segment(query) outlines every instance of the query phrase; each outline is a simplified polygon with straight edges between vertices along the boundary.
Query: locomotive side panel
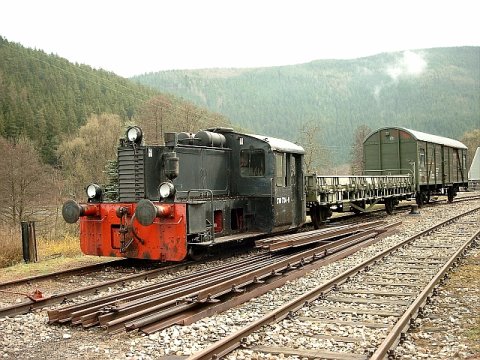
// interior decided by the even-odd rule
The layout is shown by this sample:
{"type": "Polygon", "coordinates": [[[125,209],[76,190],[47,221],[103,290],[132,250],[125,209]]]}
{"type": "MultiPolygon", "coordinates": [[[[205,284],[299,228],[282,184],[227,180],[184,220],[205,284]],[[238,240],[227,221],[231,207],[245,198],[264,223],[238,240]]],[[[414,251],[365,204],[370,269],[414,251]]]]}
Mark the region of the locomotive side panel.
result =
{"type": "MultiPolygon", "coordinates": [[[[189,190],[196,189],[207,189],[213,191],[213,195],[228,195],[230,187],[230,177],[228,176],[230,167],[230,153],[225,149],[220,149],[197,147],[176,147],[175,150],[180,162],[178,178],[172,180],[177,190],[177,196],[180,198],[186,198],[189,190]]],[[[198,196],[198,193],[190,193],[193,197],[198,196]]]]}

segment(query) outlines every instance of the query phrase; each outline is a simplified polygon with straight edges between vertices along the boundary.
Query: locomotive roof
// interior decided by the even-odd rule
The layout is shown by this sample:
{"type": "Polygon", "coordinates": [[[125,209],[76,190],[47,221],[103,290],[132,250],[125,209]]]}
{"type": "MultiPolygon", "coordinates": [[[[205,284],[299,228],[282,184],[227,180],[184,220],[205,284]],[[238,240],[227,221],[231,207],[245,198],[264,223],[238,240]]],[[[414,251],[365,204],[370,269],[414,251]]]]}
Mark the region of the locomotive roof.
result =
{"type": "Polygon", "coordinates": [[[305,150],[300,146],[289,141],[272,137],[264,136],[260,135],[248,134],[248,136],[258,139],[269,144],[272,150],[290,153],[304,154],[305,150]]]}
{"type": "Polygon", "coordinates": [[[431,143],[439,144],[455,148],[466,149],[468,148],[460,141],[445,137],[430,134],[402,127],[386,127],[375,130],[367,137],[367,139],[373,134],[383,130],[394,129],[401,130],[406,132],[410,134],[415,140],[419,141],[423,141],[431,143]]]}

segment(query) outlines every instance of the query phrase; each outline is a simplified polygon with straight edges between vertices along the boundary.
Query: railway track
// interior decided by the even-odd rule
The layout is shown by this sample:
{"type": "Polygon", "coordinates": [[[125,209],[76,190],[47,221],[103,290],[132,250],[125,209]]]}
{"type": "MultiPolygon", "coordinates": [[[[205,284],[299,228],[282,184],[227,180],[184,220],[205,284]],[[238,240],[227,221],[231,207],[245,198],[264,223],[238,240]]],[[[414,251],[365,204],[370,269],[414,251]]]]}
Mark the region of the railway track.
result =
{"type": "Polygon", "coordinates": [[[20,286],[26,284],[30,284],[37,283],[41,281],[46,281],[63,277],[70,276],[84,275],[91,272],[94,272],[105,269],[106,267],[113,266],[127,266],[133,263],[128,259],[116,259],[114,260],[108,261],[74,268],[42,274],[4,282],[0,282],[0,289],[20,286]]]}
{"type": "Polygon", "coordinates": [[[380,359],[393,354],[394,348],[428,301],[436,286],[446,275],[448,271],[462,255],[466,248],[480,237],[480,208],[475,208],[414,235],[370,258],[260,318],[203,350],[189,357],[189,359],[215,359],[223,356],[233,359],[240,357],[262,358],[272,354],[305,358],[355,359],[380,359]]]}
{"type": "MultiPolygon", "coordinates": [[[[300,277],[312,268],[324,265],[326,261],[333,261],[351,254],[372,241],[376,237],[399,224],[387,225],[381,222],[374,222],[354,227],[316,231],[290,235],[278,236],[268,241],[271,253],[266,252],[219,267],[206,269],[202,271],[128,291],[117,293],[97,299],[55,310],[49,311],[49,323],[81,325],[85,328],[99,325],[113,332],[139,329],[146,333],[152,333],[175,324],[186,324],[246,301],[284,283],[289,279],[300,277]],[[304,245],[318,243],[318,247],[305,249],[304,245]],[[290,250],[297,249],[295,253],[279,251],[290,250]],[[338,236],[347,236],[339,240],[338,236]]],[[[260,244],[265,247],[265,240],[260,244]]]]}
{"type": "MultiPolygon", "coordinates": [[[[112,336],[110,332],[97,329],[87,331],[81,326],[70,326],[69,322],[54,325],[48,324],[47,310],[63,309],[65,305],[43,306],[24,315],[0,317],[0,357],[21,358],[44,356],[50,356],[53,349],[66,357],[105,358],[138,358],[153,359],[171,356],[187,357],[243,327],[296,297],[331,279],[363,261],[368,257],[393,245],[447,217],[449,213],[456,214],[480,205],[478,201],[469,202],[465,201],[447,208],[443,206],[428,206],[421,210],[419,215],[409,215],[407,211],[398,212],[391,217],[386,217],[391,221],[402,221],[403,223],[394,234],[376,242],[378,238],[365,241],[363,249],[343,258],[348,249],[336,254],[331,254],[331,258],[317,260],[318,268],[313,264],[305,264],[280,276],[273,276],[262,284],[258,284],[257,295],[254,299],[246,292],[234,294],[231,301],[223,297],[221,302],[211,303],[205,302],[204,311],[196,311],[189,317],[182,318],[174,325],[159,331],[143,334],[122,331],[112,336]],[[305,271],[306,275],[296,279],[296,274],[305,271]]],[[[115,286],[102,290],[97,294],[82,296],[67,301],[68,304],[83,302],[112,292],[131,289],[182,274],[194,273],[207,267],[213,268],[230,263],[236,258],[220,259],[200,265],[194,265],[185,270],[145,281],[141,280],[127,283],[123,286],[115,286]]],[[[470,355],[478,354],[470,347],[466,347],[459,331],[451,330],[448,334],[441,332],[451,328],[447,325],[436,335],[454,337],[457,345],[453,345],[448,339],[448,349],[442,353],[450,358],[463,348],[470,355]]],[[[248,359],[251,349],[241,348],[226,357],[235,357],[248,359]]],[[[412,335],[408,335],[407,340],[398,350],[399,354],[408,347],[410,354],[416,354],[410,339],[412,335]]],[[[250,346],[261,343],[262,337],[256,333],[250,346]]],[[[269,354],[259,354],[265,358],[275,358],[282,357],[269,354]]],[[[385,218],[377,216],[367,217],[369,221],[385,218]]],[[[471,298],[478,294],[478,289],[472,289],[471,298]]],[[[465,328],[468,317],[459,321],[465,328]]],[[[336,343],[332,342],[330,350],[335,351],[336,343]]],[[[290,334],[286,333],[283,338],[290,339],[290,334]]],[[[430,306],[426,311],[427,317],[431,310],[430,306]]],[[[428,318],[416,322],[423,324],[428,318]]],[[[478,249],[468,251],[477,254],[478,249]]],[[[447,315],[444,320],[448,323],[449,319],[447,315]]],[[[444,301],[443,295],[438,301],[444,301]]],[[[465,304],[471,312],[472,308],[465,304]]],[[[309,333],[303,335],[308,338],[309,333]]]]}
{"type": "MultiPolygon", "coordinates": [[[[140,270],[131,267],[125,268],[119,265],[127,265],[133,262],[130,260],[121,260],[111,262],[107,264],[96,264],[92,266],[47,274],[42,276],[20,279],[18,282],[14,281],[2,284],[4,288],[0,290],[0,293],[5,297],[9,295],[12,298],[19,295],[24,297],[22,302],[13,302],[0,307],[0,317],[11,316],[27,313],[34,310],[66,302],[77,297],[97,293],[103,290],[117,286],[122,287],[128,283],[133,281],[150,279],[171,272],[179,271],[193,265],[194,262],[186,262],[181,264],[169,265],[156,265],[145,270],[140,270]],[[32,292],[31,290],[40,288],[44,282],[54,282],[54,289],[63,289],[57,291],[51,289],[49,294],[36,290],[32,292]],[[116,270],[107,268],[115,264],[116,270]],[[91,282],[91,284],[84,286],[78,285],[91,282]],[[106,273],[107,280],[101,278],[106,273]],[[90,276],[85,280],[86,273],[90,276]],[[74,287],[70,291],[65,289],[74,287]]],[[[4,302],[9,299],[3,299],[4,302]]]]}
{"type": "MultiPolygon", "coordinates": [[[[187,268],[193,264],[192,262],[170,266],[159,266],[154,264],[148,265],[146,270],[137,271],[133,266],[138,266],[138,262],[127,259],[121,259],[78,268],[30,277],[8,282],[0,283],[0,292],[5,301],[9,295],[13,299],[18,298],[18,295],[24,296],[24,301],[0,307],[0,317],[5,316],[11,316],[19,314],[23,314],[33,310],[65,302],[76,297],[96,293],[114,286],[121,286],[127,283],[141,279],[154,278],[162,274],[187,268]],[[35,289],[41,289],[44,282],[54,282],[57,288],[62,288],[61,284],[65,284],[62,291],[39,292],[35,289]],[[92,279],[90,284],[86,286],[75,286],[76,277],[84,278],[89,276],[92,279]],[[101,281],[100,280],[105,274],[104,270],[108,268],[113,268],[109,271],[105,275],[113,278],[101,281]],[[71,290],[64,290],[73,286],[76,287],[71,290]],[[125,272],[130,272],[126,276],[125,272]]],[[[465,201],[475,199],[480,196],[476,196],[456,199],[456,201],[465,201]]],[[[347,226],[356,226],[354,223],[347,226]]],[[[357,223],[365,220],[359,220],[357,223]]],[[[349,217],[346,218],[350,221],[349,217]]]]}
{"type": "MultiPolygon", "coordinates": [[[[77,297],[97,293],[103,290],[110,289],[114,287],[121,288],[127,284],[140,280],[154,279],[163,275],[180,271],[200,263],[191,261],[172,265],[155,265],[153,269],[142,270],[138,271],[134,268],[125,268],[119,265],[131,264],[131,260],[122,260],[103,265],[99,264],[84,269],[80,268],[64,272],[59,272],[27,279],[22,279],[18,282],[4,283],[5,288],[0,290],[3,295],[17,296],[21,295],[25,297],[22,301],[0,307],[0,317],[22,314],[49,306],[64,303],[77,297]],[[70,290],[56,291],[36,295],[28,290],[41,288],[43,282],[54,282],[56,289],[74,288],[70,290]],[[74,277],[83,278],[87,272],[89,275],[91,284],[84,286],[78,286],[74,277]],[[104,272],[109,266],[115,265],[117,270],[111,269],[107,272],[107,280],[102,279],[104,272]],[[127,270],[128,274],[124,275],[127,270]]],[[[251,256],[253,264],[258,260],[257,268],[261,266],[259,256],[251,256]]],[[[199,278],[212,270],[198,271],[195,277],[199,278]]],[[[120,300],[121,296],[115,295],[111,297],[106,297],[105,302],[110,304],[108,299],[120,300]]],[[[140,290],[135,289],[125,292],[125,297],[140,290]]],[[[141,291],[143,297],[147,291],[158,291],[146,286],[145,292],[141,291]]],[[[279,238],[295,237],[297,235],[287,235],[279,238]]],[[[269,254],[263,254],[264,258],[270,258],[269,254]]],[[[344,230],[335,236],[345,234],[344,230]]],[[[190,282],[194,278],[187,277],[190,282]]],[[[350,230],[350,235],[356,232],[350,230]]],[[[182,280],[178,278],[177,284],[182,280]]],[[[243,260],[238,262],[243,265],[243,260]]],[[[81,283],[86,283],[84,278],[81,283]]],[[[234,267],[234,264],[226,267],[234,267]]],[[[173,298],[181,296],[177,294],[173,298]]],[[[243,269],[245,274],[247,269],[243,269]]],[[[171,283],[167,281],[167,286],[171,283]]],[[[358,229],[362,228],[361,224],[358,229]]]]}

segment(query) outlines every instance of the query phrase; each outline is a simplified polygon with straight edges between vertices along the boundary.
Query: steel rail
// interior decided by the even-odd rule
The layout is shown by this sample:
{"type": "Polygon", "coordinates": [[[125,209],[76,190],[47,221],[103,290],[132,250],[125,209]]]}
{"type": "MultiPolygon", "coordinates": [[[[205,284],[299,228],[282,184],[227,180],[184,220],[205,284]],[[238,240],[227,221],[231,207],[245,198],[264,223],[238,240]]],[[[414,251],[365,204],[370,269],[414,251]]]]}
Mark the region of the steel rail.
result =
{"type": "MultiPolygon", "coordinates": [[[[282,241],[285,239],[285,234],[281,234],[283,235],[278,235],[264,239],[260,239],[255,241],[255,246],[257,247],[264,248],[268,248],[268,244],[269,245],[275,242],[282,241]]],[[[347,228],[349,226],[347,225],[337,225],[334,227],[327,227],[315,230],[309,231],[309,233],[319,235],[330,232],[347,228]]],[[[297,234],[292,234],[292,238],[300,238],[302,235],[302,233],[295,233],[297,234]]]]}
{"type": "Polygon", "coordinates": [[[45,274],[31,276],[19,279],[4,282],[0,283],[0,289],[8,287],[13,287],[23,285],[23,284],[38,281],[46,280],[50,278],[54,278],[69,275],[82,274],[86,272],[94,271],[100,268],[110,266],[121,266],[123,262],[126,265],[133,260],[128,259],[116,259],[108,261],[105,262],[92,264],[60,271],[53,272],[45,274]]]}
{"type": "Polygon", "coordinates": [[[240,346],[242,339],[264,326],[273,322],[277,322],[315,300],[326,292],[332,289],[342,283],[355,274],[359,272],[395,251],[420,237],[430,233],[460,218],[476,211],[480,210],[480,206],[444,221],[406,239],[359,264],[298,297],[235,332],[204,349],[188,357],[187,360],[210,359],[217,359],[227,354],[240,346]]]}
{"type": "MultiPolygon", "coordinates": [[[[191,295],[184,300],[189,301],[195,301],[200,302],[211,301],[222,295],[229,292],[233,289],[240,288],[257,280],[272,274],[279,273],[290,267],[294,267],[305,261],[306,257],[310,257],[314,258],[318,253],[322,251],[326,254],[328,253],[329,249],[345,242],[351,241],[351,237],[356,235],[350,235],[352,236],[328,244],[322,245],[316,248],[307,250],[299,253],[280,261],[278,261],[267,267],[263,267],[255,271],[241,275],[234,279],[202,289],[200,292],[191,295]]],[[[363,233],[355,234],[358,235],[369,233],[381,233],[387,230],[385,228],[380,227],[367,230],[363,233]]]]}
{"type": "MultiPolygon", "coordinates": [[[[141,297],[143,297],[146,292],[156,293],[163,290],[167,290],[179,284],[179,281],[187,282],[195,280],[196,278],[204,276],[208,274],[213,270],[209,269],[205,269],[192,274],[184,276],[179,280],[178,278],[162,281],[162,282],[127,291],[106,296],[99,299],[91,300],[80,304],[76,304],[57,310],[49,311],[50,322],[70,320],[72,316],[75,317],[79,317],[92,312],[92,311],[100,309],[105,306],[114,304],[118,301],[124,301],[141,297]]],[[[241,264],[246,264],[255,260],[258,261],[259,257],[255,256],[249,259],[240,261],[241,264]]],[[[224,270],[228,268],[228,265],[219,269],[224,270]]]]}
{"type": "MultiPolygon", "coordinates": [[[[239,272],[238,267],[224,277],[215,277],[202,282],[190,285],[189,287],[176,289],[167,294],[163,293],[154,300],[144,304],[140,307],[130,307],[128,303],[125,306],[125,311],[119,310],[113,313],[99,316],[100,325],[104,326],[110,331],[117,331],[124,323],[128,331],[140,327],[145,326],[151,323],[160,321],[169,316],[178,314],[180,311],[189,310],[191,306],[186,307],[177,301],[184,296],[191,297],[198,288],[201,292],[207,285],[208,289],[219,287],[219,280],[226,280],[225,283],[228,283],[228,292],[242,291],[235,286],[239,278],[252,278],[251,283],[255,283],[260,281],[266,277],[278,274],[281,272],[272,270],[272,264],[289,260],[289,265],[293,262],[299,262],[305,257],[297,255],[289,256],[284,255],[280,257],[270,258],[263,263],[260,262],[250,268],[243,267],[239,272]],[[258,275],[258,269],[262,269],[263,275],[258,275]],[[237,274],[236,278],[231,276],[237,274]]],[[[329,244],[327,248],[317,249],[315,255],[319,253],[318,258],[326,255],[325,249],[329,249],[329,253],[350,245],[354,241],[358,241],[359,235],[353,239],[341,240],[337,242],[329,244]]],[[[376,235],[379,230],[362,233],[363,236],[376,235]]],[[[248,284],[245,283],[240,284],[242,288],[248,284]]],[[[312,251],[307,252],[312,255],[312,251]]],[[[213,301],[212,298],[207,301],[213,301]]]]}
{"type": "Polygon", "coordinates": [[[480,229],[474,235],[465,241],[461,247],[457,250],[437,273],[408,308],[403,315],[397,322],[386,338],[383,341],[371,357],[371,359],[383,359],[398,342],[400,338],[409,327],[410,320],[415,317],[420,308],[424,306],[428,298],[438,284],[445,276],[447,272],[458,259],[464,254],[466,250],[476,239],[480,238],[480,229]]]}
{"type": "MultiPolygon", "coordinates": [[[[179,288],[172,289],[168,292],[159,294],[159,296],[152,301],[135,306],[131,306],[127,303],[125,307],[120,310],[117,310],[108,314],[99,316],[100,325],[107,327],[109,330],[114,328],[111,326],[122,324],[127,321],[131,320],[140,316],[144,316],[156,311],[161,310],[177,302],[180,297],[185,296],[201,289],[208,285],[220,283],[224,278],[222,274],[216,275],[212,278],[201,279],[194,283],[183,286],[179,288]]],[[[235,267],[231,272],[224,275],[230,277],[231,277],[245,270],[240,267],[235,267]]],[[[263,263],[259,263],[259,267],[263,265],[263,263]]],[[[268,262],[271,263],[272,259],[268,262]]]]}
{"type": "Polygon", "coordinates": [[[121,284],[130,281],[142,278],[147,278],[155,274],[176,269],[181,269],[192,265],[191,261],[190,263],[171,265],[157,269],[149,270],[141,273],[125,276],[118,279],[114,279],[80,288],[51,295],[52,296],[43,297],[35,300],[29,299],[26,301],[13,305],[0,308],[0,317],[11,316],[28,313],[33,310],[45,307],[46,306],[58,304],[76,296],[94,293],[117,284],[121,284]]]}
{"type": "Polygon", "coordinates": [[[357,238],[346,244],[338,246],[338,251],[331,251],[327,254],[323,253],[318,255],[312,262],[304,264],[296,270],[285,273],[280,276],[274,276],[263,282],[256,283],[254,289],[248,291],[221,302],[195,308],[194,312],[189,313],[164,321],[159,321],[140,327],[141,331],[148,334],[161,330],[173,324],[184,325],[188,325],[203,318],[229,309],[264,294],[269,291],[283,285],[288,281],[294,280],[304,275],[308,272],[319,268],[350,255],[367,246],[380,240],[381,238],[374,233],[355,237],[357,238]]]}
{"type": "MultiPolygon", "coordinates": [[[[330,248],[329,254],[332,254],[359,243],[365,240],[369,239],[377,234],[376,232],[370,232],[367,234],[363,234],[352,239],[348,242],[343,242],[340,244],[335,243],[336,246],[330,248]]],[[[127,327],[131,329],[140,327],[145,326],[163,319],[165,315],[161,314],[154,314],[136,321],[131,322],[127,327]]],[[[320,256],[319,254],[318,257],[311,257],[311,262],[313,262],[317,259],[319,259],[322,257],[327,256],[324,252],[320,252],[320,256]]],[[[249,297],[250,298],[257,296],[256,292],[248,291],[249,297]]],[[[266,276],[270,276],[274,273],[270,272],[266,272],[266,276]]],[[[252,284],[256,284],[261,283],[257,280],[256,282],[252,282],[252,284]]],[[[297,275],[301,277],[301,272],[298,272],[297,275]]],[[[264,278],[262,276],[262,281],[264,278]]],[[[239,290],[238,290],[240,292],[244,292],[239,290]]]]}
{"type": "MultiPolygon", "coordinates": [[[[230,283],[220,295],[242,291],[246,285],[264,283],[263,279],[282,274],[281,271],[295,269],[329,256],[384,232],[398,224],[398,223],[367,230],[327,244],[292,255],[284,254],[268,254],[260,255],[237,262],[235,266],[231,264],[226,265],[222,268],[203,270],[204,274],[198,273],[179,279],[172,279],[167,281],[168,285],[164,287],[151,285],[147,287],[148,291],[144,293],[143,288],[134,290],[134,296],[126,296],[110,295],[105,303],[100,299],[92,301],[89,305],[80,304],[49,312],[50,322],[58,322],[63,323],[69,321],[73,324],[82,324],[85,328],[97,325],[107,328],[109,332],[115,332],[123,328],[130,330],[152,326],[163,326],[175,320],[179,321],[185,316],[185,312],[202,306],[199,302],[196,294],[206,288],[218,288],[219,284],[230,283]],[[271,267],[274,262],[280,262],[282,267],[275,266],[271,267]],[[238,282],[239,278],[248,280],[243,282],[238,282]],[[193,301],[187,301],[193,297],[193,301]]],[[[218,300],[210,298],[206,302],[218,300]]]]}
{"type": "Polygon", "coordinates": [[[225,275],[225,277],[216,275],[212,278],[206,278],[193,284],[175,289],[166,294],[162,294],[154,300],[139,306],[130,307],[126,303],[126,309],[103,315],[99,317],[100,325],[104,326],[110,331],[116,331],[125,324],[128,331],[136,327],[136,323],[140,326],[153,321],[158,321],[166,317],[191,308],[196,304],[192,302],[185,303],[178,300],[182,297],[191,294],[208,286],[214,286],[226,278],[231,278],[247,271],[255,271],[255,269],[260,268],[275,261],[276,260],[271,258],[263,263],[258,263],[258,266],[254,266],[252,270],[238,266],[225,275]]]}
{"type": "Polygon", "coordinates": [[[302,246],[321,241],[325,241],[332,240],[338,237],[352,234],[374,228],[386,223],[383,221],[376,221],[372,222],[358,224],[346,227],[338,230],[336,229],[330,229],[330,231],[317,234],[314,233],[308,236],[304,236],[300,238],[286,239],[279,241],[274,242],[268,245],[268,248],[271,252],[285,249],[286,248],[302,246]]]}

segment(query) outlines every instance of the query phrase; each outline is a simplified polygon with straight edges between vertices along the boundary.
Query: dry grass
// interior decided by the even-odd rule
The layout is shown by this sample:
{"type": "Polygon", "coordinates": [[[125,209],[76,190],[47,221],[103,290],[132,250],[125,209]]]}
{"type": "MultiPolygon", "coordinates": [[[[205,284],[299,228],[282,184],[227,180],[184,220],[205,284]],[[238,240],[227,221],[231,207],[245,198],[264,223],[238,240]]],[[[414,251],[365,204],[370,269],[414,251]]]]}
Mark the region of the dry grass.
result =
{"type": "Polygon", "coordinates": [[[455,295],[459,300],[459,304],[469,309],[471,316],[465,317],[473,323],[463,323],[463,334],[468,341],[467,344],[472,352],[477,355],[480,354],[480,303],[474,300],[480,296],[480,251],[476,250],[473,255],[467,257],[459,268],[450,274],[450,279],[443,285],[447,290],[455,295]],[[467,294],[467,300],[464,299],[467,294]]]}
{"type": "Polygon", "coordinates": [[[0,267],[5,267],[10,266],[23,260],[22,248],[21,233],[20,229],[11,228],[9,227],[0,225],[0,267]]]}
{"type": "MultiPolygon", "coordinates": [[[[56,256],[71,257],[81,255],[81,252],[78,237],[67,234],[64,234],[58,235],[55,238],[46,236],[37,237],[37,250],[39,262],[56,256]]],[[[20,228],[17,229],[5,226],[0,226],[0,268],[11,266],[23,262],[22,241],[20,228]]]]}
{"type": "Polygon", "coordinates": [[[37,245],[38,255],[39,259],[44,259],[49,258],[60,255],[66,257],[71,257],[81,255],[80,244],[78,237],[66,234],[61,237],[56,239],[46,238],[41,238],[37,239],[37,245]]]}

